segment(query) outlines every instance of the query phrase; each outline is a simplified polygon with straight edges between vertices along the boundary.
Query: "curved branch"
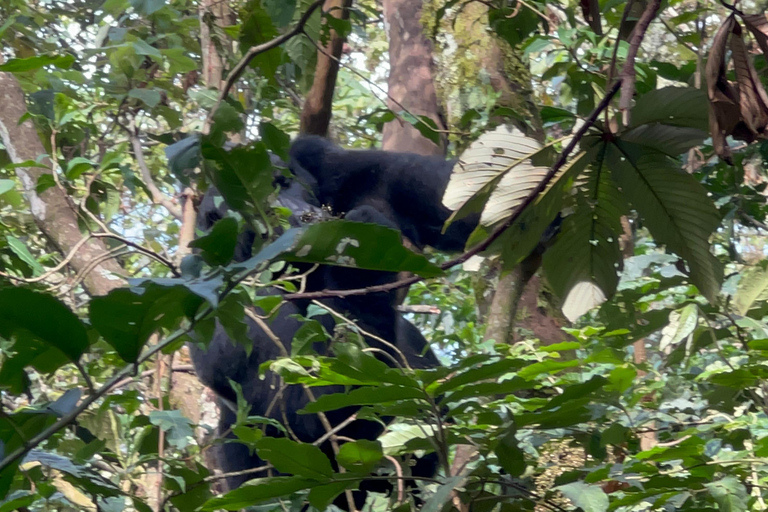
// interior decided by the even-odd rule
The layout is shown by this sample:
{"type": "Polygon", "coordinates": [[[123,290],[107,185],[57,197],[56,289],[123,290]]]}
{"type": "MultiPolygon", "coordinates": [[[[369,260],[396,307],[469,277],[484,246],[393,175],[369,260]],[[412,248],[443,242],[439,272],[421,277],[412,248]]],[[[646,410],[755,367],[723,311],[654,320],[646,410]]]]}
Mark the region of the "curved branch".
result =
{"type": "Polygon", "coordinates": [[[171,215],[179,221],[182,217],[181,209],[170,200],[156,185],[149,169],[143,154],[143,148],[138,133],[138,129],[134,132],[129,132],[129,136],[132,146],[135,158],[143,180],[147,188],[151,194],[151,199],[155,204],[159,204],[166,208],[171,215]]]}
{"type": "MultiPolygon", "coordinates": [[[[471,257],[485,250],[509,228],[513,225],[522,214],[546,188],[559,171],[567,162],[568,157],[586,133],[593,125],[602,111],[606,109],[624,81],[619,79],[606,93],[604,98],[574,135],[556,163],[534,189],[525,198],[510,217],[500,225],[484,240],[459,256],[440,265],[441,269],[445,270],[465,262],[471,257]]],[[[282,295],[283,300],[316,299],[352,296],[381,292],[385,292],[409,286],[424,279],[419,276],[414,276],[394,282],[359,289],[341,290],[324,290],[316,292],[290,293],[282,295]]]]}
{"type": "Polygon", "coordinates": [[[244,56],[230,72],[227,77],[223,86],[220,91],[216,102],[206,118],[202,131],[203,135],[209,134],[214,115],[234,84],[251,60],[260,54],[265,52],[282,44],[299,34],[303,33],[305,25],[313,13],[323,4],[324,0],[317,0],[309,6],[309,7],[294,27],[287,32],[265,43],[250,48],[244,56]]]}

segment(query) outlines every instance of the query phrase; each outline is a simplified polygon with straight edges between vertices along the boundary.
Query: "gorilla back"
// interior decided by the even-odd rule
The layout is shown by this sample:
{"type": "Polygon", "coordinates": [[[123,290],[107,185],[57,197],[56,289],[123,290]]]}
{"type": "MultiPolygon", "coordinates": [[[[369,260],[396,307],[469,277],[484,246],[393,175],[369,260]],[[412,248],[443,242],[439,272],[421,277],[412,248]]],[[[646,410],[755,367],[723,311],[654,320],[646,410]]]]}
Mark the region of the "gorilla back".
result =
{"type": "MultiPolygon", "coordinates": [[[[418,246],[429,245],[444,249],[460,249],[474,226],[469,219],[441,236],[440,229],[450,213],[440,202],[448,182],[452,165],[442,160],[406,154],[375,151],[343,151],[322,138],[297,138],[291,149],[291,171],[308,182],[318,201],[346,213],[346,220],[379,224],[398,229],[418,246]]],[[[233,439],[230,429],[235,420],[234,405],[237,401],[229,380],[241,385],[243,398],[251,405],[251,415],[266,417],[282,422],[294,438],[312,443],[328,432],[318,416],[297,414],[310,400],[302,386],[282,386],[277,375],[269,371],[262,380],[258,371],[262,363],[280,357],[283,352],[291,353],[291,343],[301,324],[297,316],[306,316],[309,304],[306,300],[284,304],[269,325],[270,334],[248,317],[248,338],[252,346],[249,355],[241,343],[233,343],[219,324],[208,347],[191,346],[193,361],[200,379],[218,394],[221,412],[219,432],[233,439]],[[272,339],[271,334],[279,339],[283,350],[272,339]]],[[[365,338],[368,345],[390,356],[381,358],[387,365],[405,356],[411,368],[431,368],[439,364],[421,333],[397,311],[395,292],[388,292],[322,300],[325,306],[352,319],[362,330],[373,335],[365,338]],[[399,353],[377,339],[384,339],[398,349],[399,353]]],[[[307,279],[305,291],[363,288],[395,281],[396,274],[333,266],[319,266],[307,279]]],[[[218,454],[220,469],[228,473],[260,467],[265,463],[240,442],[226,442],[218,454]]],[[[338,432],[339,436],[355,439],[376,439],[384,429],[379,423],[357,420],[338,432]]],[[[226,213],[224,204],[214,209],[215,202],[205,198],[199,211],[200,227],[206,229],[226,213]]],[[[292,208],[316,209],[319,204],[289,188],[278,196],[281,201],[289,200],[292,208]]],[[[347,419],[356,409],[348,408],[326,413],[332,428],[347,419]]],[[[249,258],[254,235],[241,237],[236,258],[242,260],[249,258]]],[[[436,457],[432,456],[416,468],[424,477],[434,474],[436,457]]],[[[312,387],[315,396],[345,391],[340,386],[312,387]]],[[[226,479],[230,489],[258,475],[239,475],[226,479]]],[[[335,321],[329,314],[317,318],[328,333],[333,333],[335,321]]],[[[314,347],[320,355],[329,353],[328,343],[316,343],[314,347]]],[[[326,442],[320,448],[334,460],[330,444],[326,442]]],[[[269,427],[266,435],[279,435],[277,429],[269,427]]],[[[265,294],[280,294],[278,289],[267,289],[265,294]]],[[[263,311],[253,308],[256,314],[263,315],[263,311]]],[[[356,501],[363,500],[365,495],[358,495],[356,501]]]]}

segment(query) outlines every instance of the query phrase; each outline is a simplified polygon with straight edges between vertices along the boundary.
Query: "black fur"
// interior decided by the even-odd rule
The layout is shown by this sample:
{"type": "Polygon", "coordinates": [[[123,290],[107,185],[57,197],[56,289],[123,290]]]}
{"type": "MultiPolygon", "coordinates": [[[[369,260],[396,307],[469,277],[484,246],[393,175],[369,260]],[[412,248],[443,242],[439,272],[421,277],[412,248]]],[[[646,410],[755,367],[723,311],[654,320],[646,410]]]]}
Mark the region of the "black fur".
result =
{"type": "MultiPolygon", "coordinates": [[[[293,224],[298,225],[302,211],[319,211],[319,205],[327,205],[350,220],[378,224],[399,229],[411,242],[420,247],[428,245],[445,250],[461,250],[477,218],[456,223],[443,235],[440,231],[451,212],[442,205],[442,196],[447,186],[453,164],[441,159],[408,154],[377,151],[344,151],[322,138],[304,137],[296,140],[291,149],[290,171],[300,180],[287,185],[279,195],[279,200],[294,211],[293,224]]],[[[281,356],[278,347],[252,320],[248,319],[248,338],[254,343],[249,356],[241,344],[233,344],[219,324],[207,349],[192,345],[192,357],[200,379],[221,397],[220,433],[227,432],[236,419],[232,407],[236,397],[228,382],[229,378],[242,386],[243,397],[252,405],[251,414],[287,421],[289,429],[302,441],[312,442],[327,432],[316,416],[295,414],[309,402],[302,386],[288,386],[276,400],[279,387],[278,377],[269,371],[264,381],[258,375],[260,364],[281,356]]],[[[389,292],[323,300],[324,304],[356,321],[361,328],[396,345],[413,368],[431,368],[439,364],[421,333],[397,311],[395,292],[389,292]]],[[[308,279],[306,291],[361,288],[395,281],[396,274],[322,265],[308,279]]],[[[269,325],[289,354],[293,337],[301,325],[292,315],[306,315],[308,302],[296,301],[283,306],[269,325]]],[[[243,444],[225,443],[218,456],[221,471],[230,472],[258,467],[265,464],[243,444]]],[[[226,214],[226,206],[206,197],[202,202],[199,214],[199,227],[205,230],[226,214]]],[[[357,420],[338,434],[355,439],[374,439],[382,433],[381,424],[357,420]]],[[[250,257],[255,234],[246,232],[240,238],[236,258],[241,261],[250,257]]],[[[437,459],[432,454],[415,469],[423,476],[434,475],[437,459]]],[[[349,417],[354,409],[328,412],[328,420],[335,425],[349,417]]],[[[369,345],[387,352],[399,361],[399,354],[374,339],[366,339],[369,345]]],[[[315,396],[345,391],[339,386],[312,389],[315,396]]],[[[256,475],[228,478],[228,488],[237,487],[256,475]]],[[[335,323],[330,315],[316,317],[331,334],[335,323]]],[[[317,343],[315,349],[322,355],[328,351],[327,343],[317,343]]],[[[326,443],[322,448],[332,460],[330,445],[326,443]]],[[[267,435],[278,435],[277,429],[269,428],[267,435]]],[[[364,501],[364,494],[358,494],[356,500],[364,501]]],[[[279,293],[276,289],[265,293],[279,293]]]]}

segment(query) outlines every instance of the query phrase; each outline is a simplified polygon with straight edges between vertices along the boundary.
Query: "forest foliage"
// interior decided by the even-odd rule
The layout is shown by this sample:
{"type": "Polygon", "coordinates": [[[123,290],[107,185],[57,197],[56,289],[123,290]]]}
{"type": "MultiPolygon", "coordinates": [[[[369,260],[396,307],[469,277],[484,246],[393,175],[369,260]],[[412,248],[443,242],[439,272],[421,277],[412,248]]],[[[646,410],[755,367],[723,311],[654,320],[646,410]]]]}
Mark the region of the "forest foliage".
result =
{"type": "MultiPolygon", "coordinates": [[[[483,212],[463,255],[416,254],[391,230],[335,220],[287,230],[288,210],[274,206],[272,154],[286,159],[329,27],[349,37],[333,101],[333,137],[349,148],[375,147],[386,122],[407,122],[435,142],[442,136],[428,118],[388,108],[382,90],[386,40],[378,2],[356,1],[348,21],[328,16],[309,0],[255,0],[232,3],[231,19],[217,19],[190,0],[6,1],[0,3],[1,74],[18,82],[28,101],[21,122],[32,122],[43,152],[28,158],[4,132],[0,153],[0,510],[301,510],[305,503],[320,511],[373,472],[394,482],[412,455],[434,450],[442,456],[439,474],[418,483],[421,511],[614,510],[767,510],[768,493],[768,286],[766,176],[768,165],[768,27],[763,4],[674,0],[667,2],[482,2],[488,10],[478,20],[529,68],[536,121],[497,102],[500,98],[483,75],[464,89],[447,135],[458,164],[444,200],[459,216],[483,212]],[[309,314],[286,356],[271,363],[287,385],[354,385],[349,393],[323,396],[305,410],[309,414],[360,404],[362,418],[398,417],[379,441],[346,442],[337,454],[338,471],[316,445],[263,435],[264,418],[249,417],[242,403],[235,434],[286,476],[265,476],[229,493],[220,493],[219,478],[205,467],[211,427],[173,399],[171,372],[188,372],[179,356],[190,335],[209,340],[217,320],[233,339],[245,339],[245,306],[274,311],[285,297],[258,295],[259,286],[279,286],[290,296],[301,297],[301,283],[282,272],[292,262],[327,263],[350,238],[358,243],[346,255],[357,267],[414,274],[407,304],[435,306],[440,313],[411,315],[439,354],[444,367],[422,370],[392,369],[354,343],[337,343],[334,357],[319,356],[310,349],[317,339],[356,340],[355,327],[343,322],[330,334],[309,314]],[[475,254],[503,262],[501,271],[511,271],[534,250],[551,224],[560,217],[563,224],[542,257],[540,308],[565,311],[565,341],[547,345],[520,328],[512,344],[485,339],[480,281],[497,279],[459,265],[475,254]],[[65,196],[85,244],[98,241],[120,269],[110,293],[93,293],[86,278],[100,262],[75,271],[69,254],[42,232],[36,209],[56,193],[65,196]],[[191,198],[215,184],[235,213],[193,241],[194,255],[178,245],[191,198]],[[255,53],[225,95],[202,81],[204,29],[230,73],[251,49],[255,53]],[[232,262],[238,235],[247,224],[260,232],[253,259],[232,262]],[[537,141],[525,128],[541,125],[547,140],[537,141]],[[462,463],[460,446],[473,453],[462,463]]],[[[459,15],[472,1],[446,0],[424,14],[439,51],[447,51],[459,15]]],[[[369,510],[410,510],[417,505],[409,491],[370,496],[369,510]]]]}

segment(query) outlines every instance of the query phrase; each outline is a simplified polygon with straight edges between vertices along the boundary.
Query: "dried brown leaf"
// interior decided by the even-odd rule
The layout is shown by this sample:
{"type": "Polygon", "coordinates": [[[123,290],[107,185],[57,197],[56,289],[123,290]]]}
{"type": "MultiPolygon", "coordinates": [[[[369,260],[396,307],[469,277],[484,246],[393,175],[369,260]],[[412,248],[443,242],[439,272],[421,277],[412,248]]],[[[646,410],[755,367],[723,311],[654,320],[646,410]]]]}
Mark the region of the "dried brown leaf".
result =
{"type": "Polygon", "coordinates": [[[755,70],[743,39],[743,31],[737,22],[733,28],[733,35],[730,39],[730,44],[735,71],[739,88],[739,102],[742,118],[751,132],[745,141],[752,142],[758,135],[763,133],[768,122],[768,98],[755,70]]]}
{"type": "Polygon", "coordinates": [[[735,128],[741,120],[738,97],[738,93],[726,78],[726,65],[725,56],[728,39],[735,24],[734,16],[729,16],[722,24],[715,35],[705,69],[705,73],[709,102],[710,130],[713,141],[713,146],[717,154],[727,162],[731,163],[731,153],[726,138],[735,128]]]}
{"type": "Polygon", "coordinates": [[[764,14],[755,14],[751,15],[744,15],[742,18],[746,26],[750,30],[763,53],[764,57],[768,62],[768,20],[764,14]]]}
{"type": "Polygon", "coordinates": [[[710,100],[714,100],[715,92],[718,88],[718,83],[723,82],[727,83],[726,74],[726,63],[725,58],[727,42],[735,24],[735,18],[731,14],[722,24],[715,35],[706,66],[705,75],[710,100]]]}

